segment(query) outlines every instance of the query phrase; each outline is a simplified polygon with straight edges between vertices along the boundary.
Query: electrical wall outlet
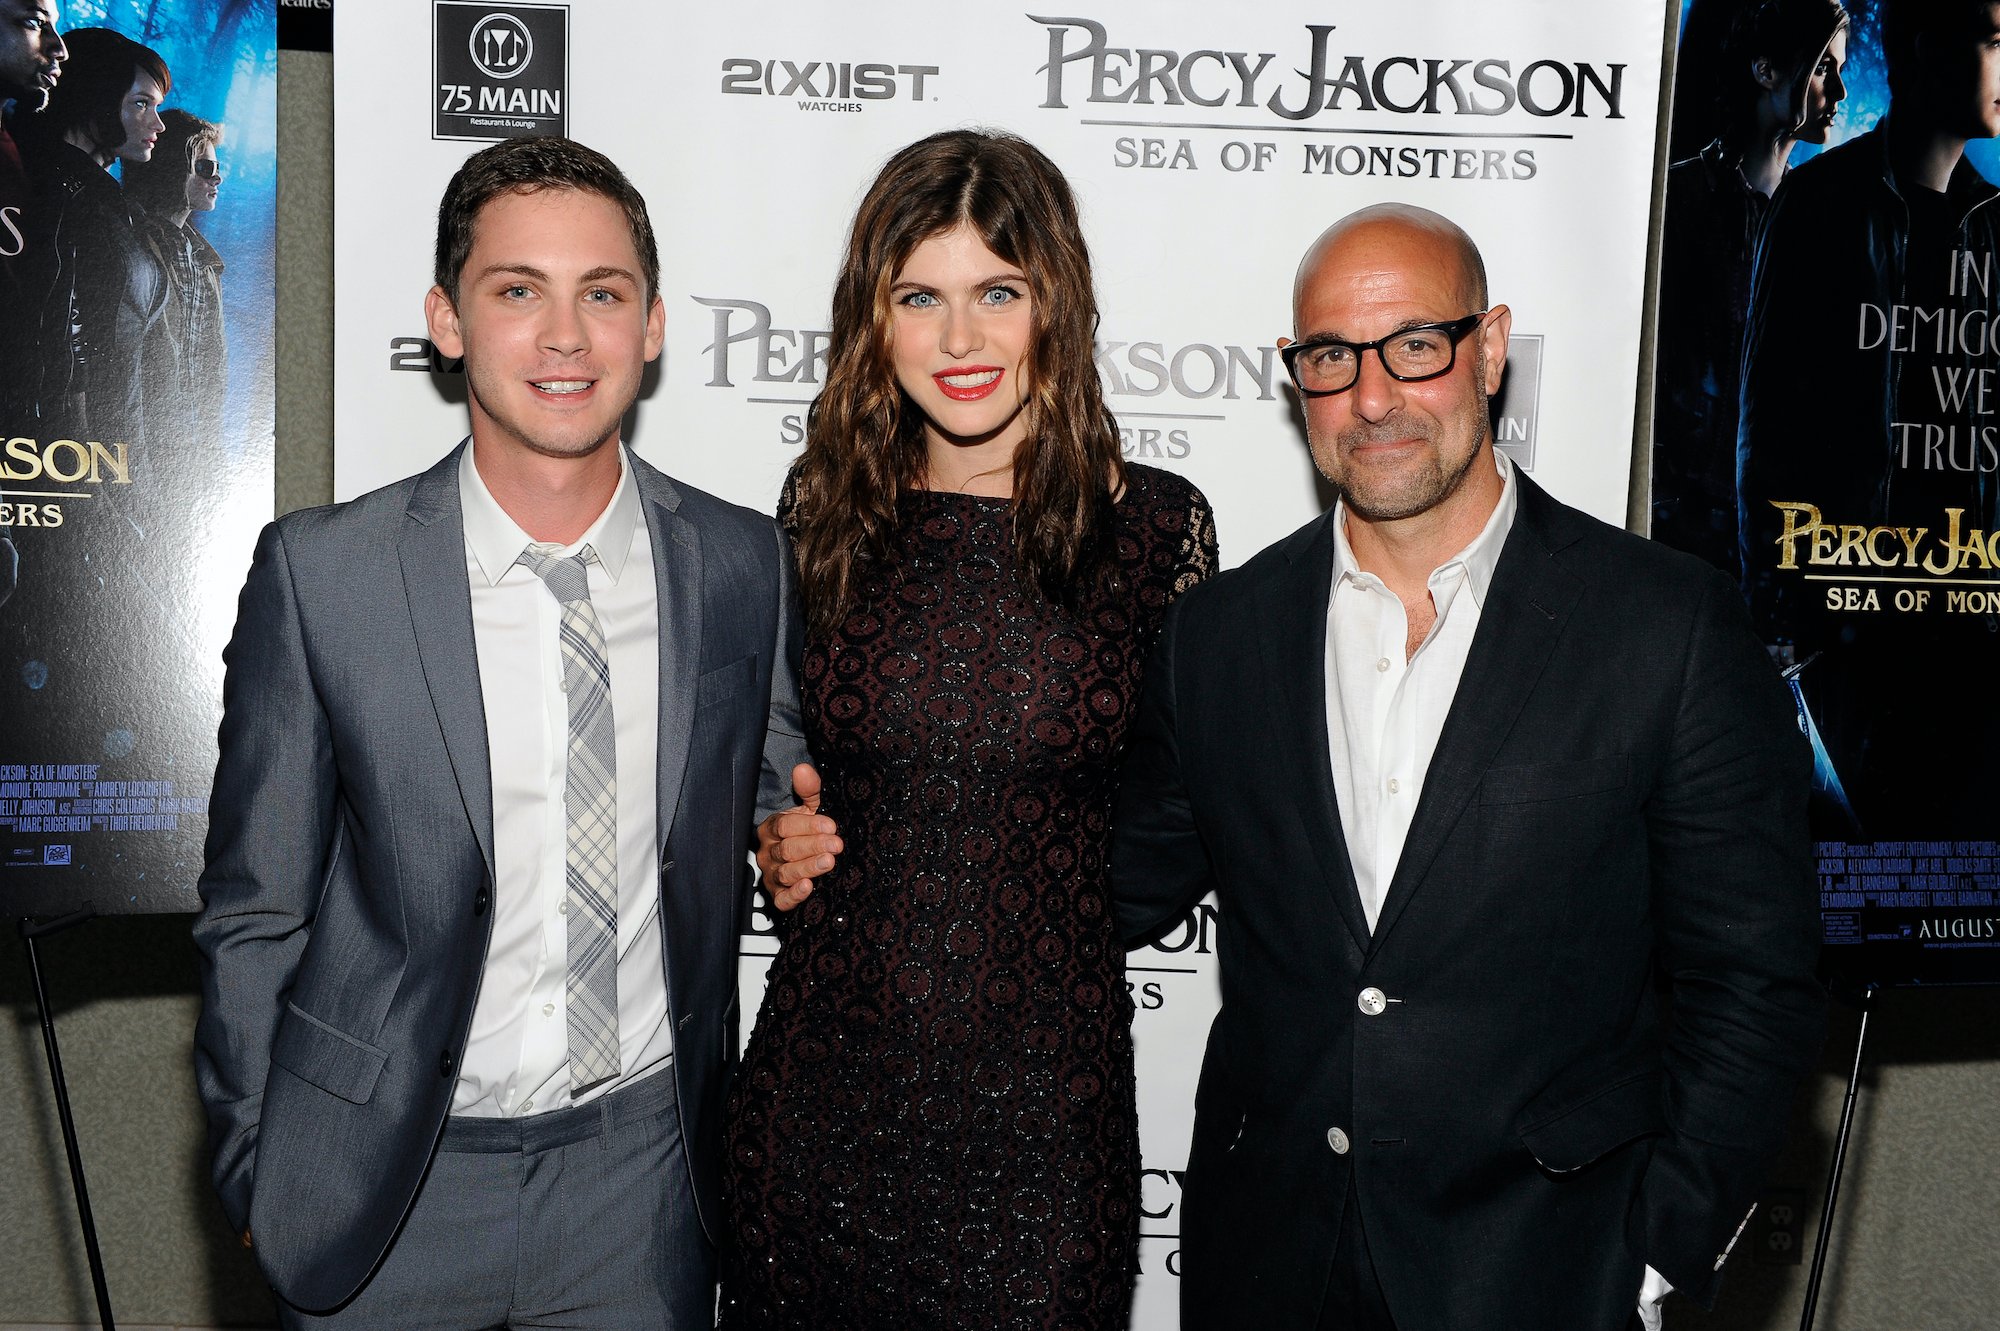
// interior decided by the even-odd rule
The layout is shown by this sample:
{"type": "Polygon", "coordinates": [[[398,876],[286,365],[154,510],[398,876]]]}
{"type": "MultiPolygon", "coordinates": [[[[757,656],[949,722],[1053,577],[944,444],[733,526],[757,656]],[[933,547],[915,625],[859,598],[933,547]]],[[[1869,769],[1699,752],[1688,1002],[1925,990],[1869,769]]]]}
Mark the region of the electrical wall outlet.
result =
{"type": "Polygon", "coordinates": [[[1750,1237],[1754,1261],[1760,1265],[1795,1266],[1800,1264],[1806,1241],[1804,1233],[1807,1208],[1806,1192],[1801,1189],[1773,1189],[1766,1192],[1751,1225],[1750,1237]]]}

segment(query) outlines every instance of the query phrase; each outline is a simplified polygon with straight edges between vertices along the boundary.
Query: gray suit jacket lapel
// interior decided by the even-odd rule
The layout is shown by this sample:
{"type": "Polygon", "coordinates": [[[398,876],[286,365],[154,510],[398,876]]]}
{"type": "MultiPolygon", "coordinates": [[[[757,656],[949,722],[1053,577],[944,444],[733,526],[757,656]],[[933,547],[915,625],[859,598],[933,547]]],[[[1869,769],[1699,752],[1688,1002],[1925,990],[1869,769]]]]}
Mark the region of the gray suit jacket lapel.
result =
{"type": "Polygon", "coordinates": [[[660,644],[659,649],[658,834],[663,852],[679,802],[690,750],[692,719],[701,658],[703,554],[698,528],[678,513],[681,497],[669,478],[628,452],[645,508],[656,579],[660,644]]]}
{"type": "Polygon", "coordinates": [[[467,817],[491,879],[494,873],[491,770],[472,616],[457,471],[465,443],[418,478],[406,512],[399,553],[406,595],[423,672],[467,817]]]}
{"type": "Polygon", "coordinates": [[[1378,948],[1417,891],[1515,723],[1555,647],[1583,587],[1576,577],[1553,560],[1553,553],[1577,538],[1566,515],[1541,489],[1516,470],[1520,505],[1497,567],[1462,676],[1439,739],[1401,857],[1378,918],[1373,943],[1378,948]]]}

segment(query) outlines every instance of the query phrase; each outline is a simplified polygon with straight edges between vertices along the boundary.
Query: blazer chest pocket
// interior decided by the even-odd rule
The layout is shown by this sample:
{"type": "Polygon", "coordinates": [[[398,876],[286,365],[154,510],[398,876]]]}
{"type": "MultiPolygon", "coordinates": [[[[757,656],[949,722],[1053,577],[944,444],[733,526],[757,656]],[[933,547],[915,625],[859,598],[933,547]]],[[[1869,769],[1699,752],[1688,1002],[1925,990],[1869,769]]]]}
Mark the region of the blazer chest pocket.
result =
{"type": "Polygon", "coordinates": [[[755,684],[759,655],[754,653],[700,675],[697,681],[695,707],[704,709],[728,700],[750,689],[755,684]]]}
{"type": "Polygon", "coordinates": [[[272,1062],[311,1084],[343,1100],[357,1105],[368,1103],[386,1060],[385,1051],[348,1035],[315,1018],[289,1002],[272,1046],[272,1062]]]}
{"type": "Polygon", "coordinates": [[[1484,805],[1521,805],[1576,798],[1623,789],[1629,780],[1630,760],[1624,753],[1573,762],[1534,764],[1490,768],[1481,779],[1478,801],[1484,805]]]}

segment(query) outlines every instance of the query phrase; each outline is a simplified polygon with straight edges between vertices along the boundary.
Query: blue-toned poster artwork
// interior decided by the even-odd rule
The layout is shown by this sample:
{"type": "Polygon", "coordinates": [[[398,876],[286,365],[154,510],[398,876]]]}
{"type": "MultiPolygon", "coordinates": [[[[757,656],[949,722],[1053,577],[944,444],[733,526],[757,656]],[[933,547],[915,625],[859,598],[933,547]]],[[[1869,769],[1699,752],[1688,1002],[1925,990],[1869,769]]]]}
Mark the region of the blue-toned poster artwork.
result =
{"type": "Polygon", "coordinates": [[[36,88],[11,89],[0,147],[0,916],[193,910],[221,702],[222,654],[257,531],[272,514],[276,251],[276,0],[58,0],[65,51],[36,88]]]}
{"type": "MultiPolygon", "coordinates": [[[[1874,129],[1889,108],[1887,68],[1881,45],[1881,12],[1884,0],[1856,0],[1843,6],[1849,15],[1846,62],[1842,72],[1847,94],[1839,105],[1826,144],[1798,143],[1792,151],[1790,161],[1795,167],[1830,147],[1874,129]]],[[[1964,155],[1985,178],[2000,184],[2000,140],[1975,140],[1967,143],[1964,155]]],[[[1709,8],[1709,0],[1682,0],[1682,21],[1684,38],[1691,11],[1698,7],[1709,8]]],[[[1742,6],[1731,4],[1725,8],[1738,9],[1742,6]]]]}
{"type": "Polygon", "coordinates": [[[1907,4],[1893,81],[1883,22],[1894,0],[1685,0],[1677,70],[1662,248],[1652,460],[1651,535],[1714,563],[1738,581],[1754,624],[1789,686],[1814,767],[1810,814],[1817,846],[1826,972],[1850,984],[2000,983],[2000,711],[1990,692],[2000,673],[2000,272],[2000,30],[1988,5],[1907,4]]]}

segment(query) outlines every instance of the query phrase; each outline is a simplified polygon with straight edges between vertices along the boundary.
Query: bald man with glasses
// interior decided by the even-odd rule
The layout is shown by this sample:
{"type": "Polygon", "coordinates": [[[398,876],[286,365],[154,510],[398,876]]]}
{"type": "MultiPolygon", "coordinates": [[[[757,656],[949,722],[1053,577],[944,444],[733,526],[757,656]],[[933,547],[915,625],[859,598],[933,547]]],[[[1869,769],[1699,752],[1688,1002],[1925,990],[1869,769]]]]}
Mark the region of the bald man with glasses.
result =
{"type": "Polygon", "coordinates": [[[1160,933],[1209,890],[1219,893],[1222,996],[1197,1092],[1182,1233],[1184,1328],[1608,1331],[1653,1324],[1668,1288],[1709,1306],[1821,1034],[1817,900],[1805,824],[1809,761],[1784,691],[1723,574],[1562,506],[1495,449],[1488,401],[1503,375],[1512,313],[1489,300],[1479,251],[1456,224],[1422,209],[1387,204],[1342,218],[1305,255],[1294,291],[1295,338],[1279,345],[1303,401],[1313,459],[1340,496],[1331,512],[1175,604],[1154,660],[1118,792],[1112,865],[1121,927],[1136,942],[1160,933]]]}

